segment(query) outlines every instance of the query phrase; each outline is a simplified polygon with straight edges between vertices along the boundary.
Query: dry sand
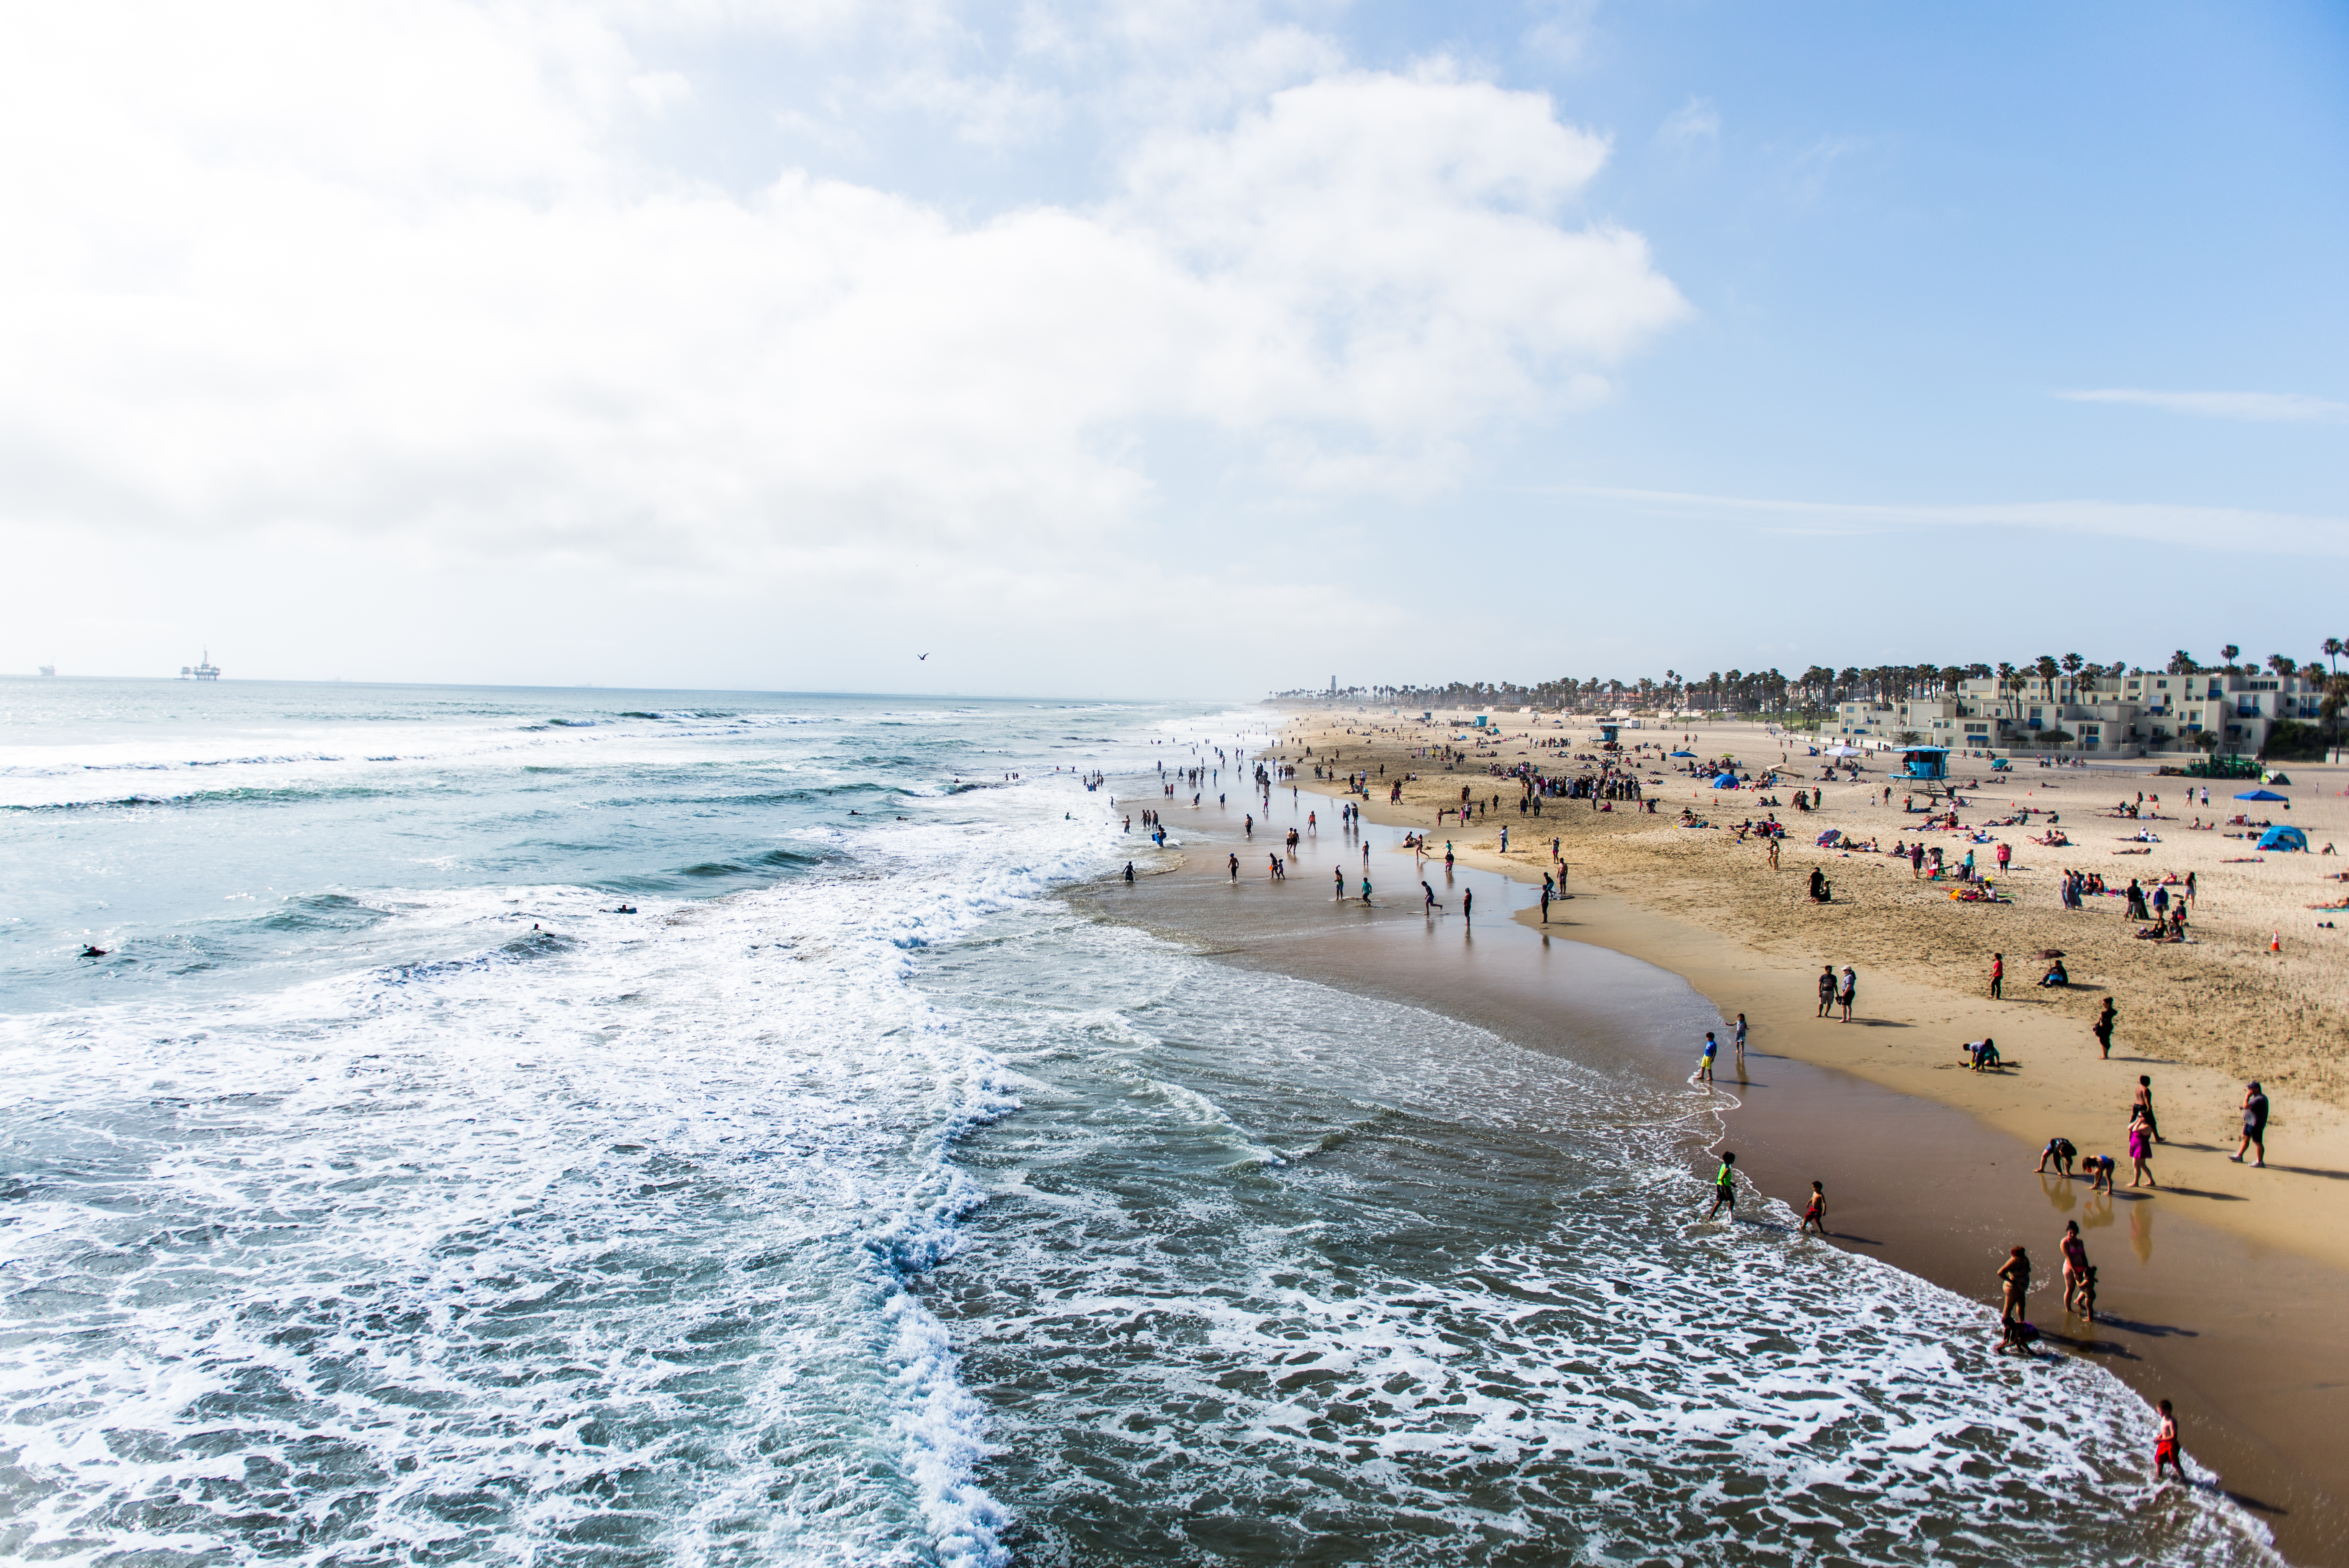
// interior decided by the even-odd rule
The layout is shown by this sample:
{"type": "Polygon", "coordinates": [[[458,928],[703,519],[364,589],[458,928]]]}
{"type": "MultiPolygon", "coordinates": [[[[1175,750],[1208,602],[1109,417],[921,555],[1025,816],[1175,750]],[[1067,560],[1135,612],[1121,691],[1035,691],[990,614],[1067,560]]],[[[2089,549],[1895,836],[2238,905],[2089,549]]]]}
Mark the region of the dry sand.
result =
{"type": "MultiPolygon", "coordinates": [[[[1829,827],[1889,848],[1920,830],[1880,758],[1864,758],[1859,783],[1825,784],[1822,810],[1775,810],[1791,828],[1774,872],[1761,841],[1734,841],[1735,823],[1771,813],[1751,790],[1717,790],[1679,774],[1642,770],[1658,814],[1548,800],[1539,820],[1516,811],[1517,785],[1486,770],[1523,763],[1571,778],[1592,727],[1511,725],[1453,769],[1419,751],[1472,731],[1340,711],[1295,715],[1284,749],[1310,789],[1314,765],[1371,773],[1371,820],[1427,829],[1466,860],[1538,883],[1557,838],[1575,898],[1553,910],[1564,935],[1630,953],[1690,976],[1725,1013],[1747,1012],[1770,1048],[1963,1109],[2035,1147],[2060,1134],[2086,1150],[2119,1153],[2137,1075],[2150,1075],[2165,1136],[2152,1168],[2180,1202],[2247,1238],[2349,1269],[2349,918],[2302,907],[2349,896],[2349,882],[2325,881],[2349,856],[2256,854],[2251,840],[2187,829],[2186,783],[2131,764],[1980,775],[1959,815],[1970,826],[2008,816],[2016,804],[2054,809],[2074,845],[2051,851],[2029,841],[2045,827],[1992,829],[1992,844],[1928,833],[1952,862],[1969,847],[1988,865],[2000,838],[2016,853],[2003,903],[1959,903],[1889,856],[1816,850],[1811,841],[1829,827]],[[2118,897],[2064,911],[2055,887],[2066,865],[2120,879],[2195,872],[2199,893],[2184,945],[2136,942],[2118,897]],[[2232,1164],[2245,1079],[2261,1080],[2272,1106],[2265,1171],[2232,1164]],[[1863,1025],[1848,1027],[1815,1017],[1815,980],[1823,963],[1859,970],[1863,1025]],[[2008,1069],[1992,1076],[1964,1070],[1960,1046],[1986,1035],[1997,1038],[2008,1069]],[[2120,1007],[2113,1059],[2100,1060],[2087,1026],[2104,995],[2120,1007]],[[2140,789],[2162,797],[2159,818],[2124,821],[2103,814],[2140,789]],[[1434,822],[1464,786],[1489,806],[1465,828],[1434,822]],[[2042,948],[2065,952],[2073,986],[2039,989],[2042,948]],[[2006,955],[2005,999],[1987,998],[1988,965],[1997,951],[2006,955]],[[1816,906],[1806,895],[1814,865],[1832,880],[1835,902],[1816,906]],[[1681,806],[1692,806],[1713,828],[1676,827],[1681,806]],[[2157,846],[2122,841],[2144,827],[2162,838],[2157,846]],[[1384,786],[1402,779],[1403,800],[1391,805],[1384,786]],[[1531,743],[1564,737],[1566,753],[1531,743]]],[[[2349,850],[2349,768],[2292,764],[2292,809],[2251,807],[2349,850]]],[[[1747,763],[1815,776],[1822,763],[1752,725],[1701,727],[1684,748],[1747,763]]],[[[2236,785],[2211,785],[2217,816],[2233,816],[2236,785]]],[[[1625,735],[1671,750],[1683,730],[1625,735]]],[[[1767,793],[1790,801],[1794,782],[1767,793]]]]}

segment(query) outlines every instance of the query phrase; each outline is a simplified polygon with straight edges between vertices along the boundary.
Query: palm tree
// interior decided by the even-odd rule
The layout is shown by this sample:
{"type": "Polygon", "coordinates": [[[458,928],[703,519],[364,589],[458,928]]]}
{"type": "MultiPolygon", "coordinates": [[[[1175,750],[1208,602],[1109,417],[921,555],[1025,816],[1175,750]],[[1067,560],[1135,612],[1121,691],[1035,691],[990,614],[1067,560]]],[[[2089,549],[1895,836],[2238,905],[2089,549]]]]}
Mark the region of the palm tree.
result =
{"type": "Polygon", "coordinates": [[[2321,651],[2332,664],[2333,670],[2337,673],[2338,667],[2337,661],[2339,656],[2345,652],[2349,652],[2349,644],[2339,637],[2328,637],[2323,642],[2321,651]]]}
{"type": "Polygon", "coordinates": [[[2052,705],[2054,701],[2054,681],[2061,667],[2054,656],[2044,654],[2039,655],[2034,665],[2035,672],[2043,682],[2046,699],[2052,705]]]}
{"type": "Polygon", "coordinates": [[[2240,646],[2230,644],[2222,646],[2220,651],[2222,659],[2226,662],[2226,669],[2230,673],[2234,673],[2237,668],[2235,662],[2240,652],[2240,646]]]}
{"type": "Polygon", "coordinates": [[[2169,660],[2165,673],[2175,675],[2191,675],[2197,673],[2199,667],[2198,663],[2190,653],[2183,649],[2174,651],[2169,660]]]}
{"type": "Polygon", "coordinates": [[[2267,664],[2271,671],[2282,678],[2290,678],[2297,672],[2298,665],[2293,656],[2286,654],[2278,653],[2270,655],[2267,664]]]}

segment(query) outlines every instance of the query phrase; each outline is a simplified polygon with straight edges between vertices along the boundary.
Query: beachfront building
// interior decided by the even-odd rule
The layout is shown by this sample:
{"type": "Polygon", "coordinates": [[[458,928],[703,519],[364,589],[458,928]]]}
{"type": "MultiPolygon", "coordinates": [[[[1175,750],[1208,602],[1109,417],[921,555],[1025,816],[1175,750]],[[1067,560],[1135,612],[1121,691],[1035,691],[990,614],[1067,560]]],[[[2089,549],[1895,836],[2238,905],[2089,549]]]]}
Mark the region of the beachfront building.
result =
{"type": "Polygon", "coordinates": [[[2319,722],[2323,690],[2321,682],[2247,669],[2236,671],[2201,671],[2191,674],[2145,673],[2126,677],[2123,689],[2140,710],[2139,727],[2149,750],[2194,750],[2205,748],[2204,735],[2216,733],[2220,752],[2256,755],[2264,749],[2271,731],[2277,721],[2319,722]]]}
{"type": "Polygon", "coordinates": [[[2188,674],[2090,670],[2043,678],[2036,675],[1967,679],[1941,695],[1886,700],[1857,698],[1837,705],[1836,728],[1853,743],[1941,745],[1958,751],[2066,751],[2131,757],[2155,752],[2260,754],[2278,721],[2317,722],[2323,693],[2320,682],[2246,668],[2188,674]]]}

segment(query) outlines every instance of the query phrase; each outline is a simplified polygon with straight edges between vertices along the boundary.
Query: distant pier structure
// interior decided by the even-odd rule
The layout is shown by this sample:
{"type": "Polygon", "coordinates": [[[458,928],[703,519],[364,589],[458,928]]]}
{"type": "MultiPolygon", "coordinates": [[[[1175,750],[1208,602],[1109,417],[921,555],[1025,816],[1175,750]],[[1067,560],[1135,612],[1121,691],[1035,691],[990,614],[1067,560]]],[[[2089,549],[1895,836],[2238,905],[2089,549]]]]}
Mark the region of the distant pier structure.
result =
{"type": "Polygon", "coordinates": [[[194,666],[182,666],[180,672],[181,678],[206,681],[218,681],[222,676],[222,670],[210,662],[208,646],[203,653],[202,661],[194,666]]]}
{"type": "Polygon", "coordinates": [[[55,676],[57,666],[53,665],[40,665],[37,672],[43,676],[55,676]]]}

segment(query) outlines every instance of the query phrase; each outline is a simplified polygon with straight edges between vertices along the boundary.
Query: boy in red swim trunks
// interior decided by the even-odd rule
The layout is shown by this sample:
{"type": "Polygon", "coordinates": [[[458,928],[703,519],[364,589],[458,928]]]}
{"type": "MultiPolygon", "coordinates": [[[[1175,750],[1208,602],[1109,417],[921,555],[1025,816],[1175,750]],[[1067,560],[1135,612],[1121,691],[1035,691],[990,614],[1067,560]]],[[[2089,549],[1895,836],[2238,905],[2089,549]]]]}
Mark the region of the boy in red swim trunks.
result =
{"type": "Polygon", "coordinates": [[[1815,1181],[1811,1183],[1812,1191],[1808,1206],[1803,1215],[1797,1234],[1815,1230],[1824,1236],[1823,1222],[1825,1203],[1822,1182],[1815,1181]]]}
{"type": "Polygon", "coordinates": [[[2158,1484],[2165,1464],[2174,1471],[2181,1483],[2186,1480],[2179,1457],[2178,1424],[2169,1400],[2162,1399],[2158,1407],[2161,1418],[2157,1437],[2154,1480],[2158,1484]]]}

